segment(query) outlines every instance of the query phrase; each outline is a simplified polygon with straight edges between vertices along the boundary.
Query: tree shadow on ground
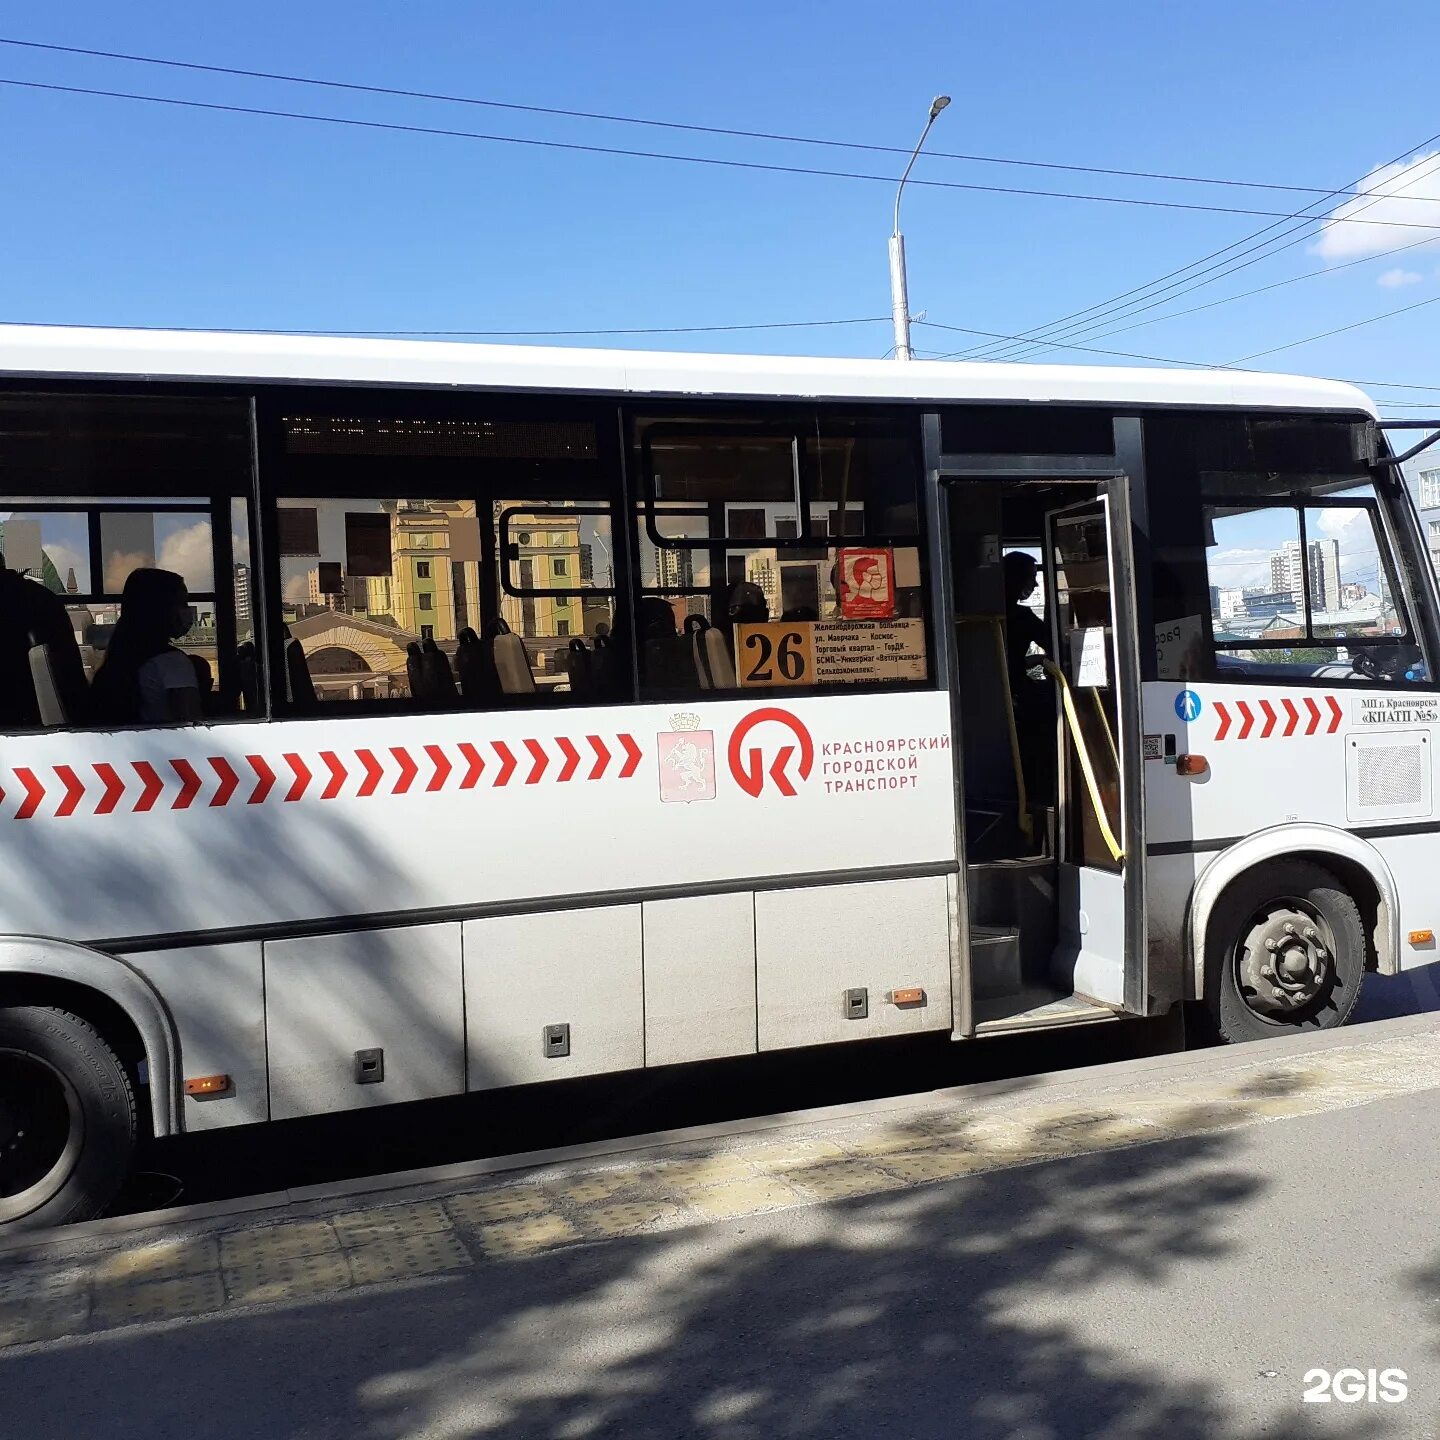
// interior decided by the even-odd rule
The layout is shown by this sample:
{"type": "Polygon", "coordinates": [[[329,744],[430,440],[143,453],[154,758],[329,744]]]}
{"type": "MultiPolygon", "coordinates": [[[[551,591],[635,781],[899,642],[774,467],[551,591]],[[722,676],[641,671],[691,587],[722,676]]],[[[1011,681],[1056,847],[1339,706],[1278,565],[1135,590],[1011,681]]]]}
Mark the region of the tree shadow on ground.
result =
{"type": "MultiPolygon", "coordinates": [[[[1225,1134],[1048,1162],[935,1185],[485,1265],[460,1276],[332,1301],[207,1320],[159,1333],[129,1330],[87,1345],[19,1357],[4,1379],[29,1396],[23,1434],[42,1440],[29,1408],[67,1384],[64,1434],[104,1434],[110,1440],[185,1433],[187,1440],[255,1434],[348,1440],[772,1440],[772,1437],[1108,1437],[1109,1440],[1309,1434],[1298,1419],[1237,1411],[1235,1398],[1204,1377],[1175,1336],[1184,1327],[1188,1279],[1235,1247],[1248,1215],[1264,1204],[1266,1183],[1230,1164],[1225,1134]]],[[[1329,1416],[1328,1434],[1378,1434],[1370,1416],[1329,1416]]]]}

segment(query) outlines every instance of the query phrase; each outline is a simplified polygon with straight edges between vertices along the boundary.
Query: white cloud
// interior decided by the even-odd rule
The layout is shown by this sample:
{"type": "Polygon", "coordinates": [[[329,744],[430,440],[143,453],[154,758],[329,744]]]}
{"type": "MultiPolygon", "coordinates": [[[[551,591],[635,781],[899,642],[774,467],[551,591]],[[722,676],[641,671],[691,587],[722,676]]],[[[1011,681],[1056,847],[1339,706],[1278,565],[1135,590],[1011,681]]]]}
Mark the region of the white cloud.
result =
{"type": "Polygon", "coordinates": [[[1390,288],[1397,288],[1422,282],[1423,277],[1420,273],[1397,267],[1386,271],[1379,276],[1377,282],[1381,287],[1390,288]]]}
{"type": "Polygon", "coordinates": [[[189,589],[202,592],[214,589],[211,529],[209,520],[203,520],[174,531],[162,540],[157,563],[159,568],[174,571],[185,579],[189,589]]]}
{"type": "Polygon", "coordinates": [[[1423,230],[1396,228],[1402,224],[1440,227],[1440,151],[1424,154],[1404,163],[1377,167],[1355,188],[1362,192],[1332,210],[1310,251],[1328,260],[1357,258],[1393,249],[1409,240],[1423,239],[1423,230]],[[1340,223],[1353,216],[1353,223],[1340,223]]]}
{"type": "Polygon", "coordinates": [[[1270,583],[1270,548],[1227,547],[1211,551],[1207,557],[1210,581],[1221,588],[1255,588],[1269,591],[1270,583]]]}

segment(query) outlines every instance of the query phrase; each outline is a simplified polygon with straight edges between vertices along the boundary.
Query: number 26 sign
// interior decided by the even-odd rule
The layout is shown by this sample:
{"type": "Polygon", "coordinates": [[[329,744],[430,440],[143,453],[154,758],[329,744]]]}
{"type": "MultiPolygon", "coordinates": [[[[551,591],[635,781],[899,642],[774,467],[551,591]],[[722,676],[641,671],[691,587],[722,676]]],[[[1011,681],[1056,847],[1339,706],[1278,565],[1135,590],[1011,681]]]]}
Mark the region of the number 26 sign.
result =
{"type": "Polygon", "coordinates": [[[744,624],[738,627],[735,662],[739,684],[746,688],[815,684],[815,664],[813,629],[809,623],[769,622],[744,624]]]}

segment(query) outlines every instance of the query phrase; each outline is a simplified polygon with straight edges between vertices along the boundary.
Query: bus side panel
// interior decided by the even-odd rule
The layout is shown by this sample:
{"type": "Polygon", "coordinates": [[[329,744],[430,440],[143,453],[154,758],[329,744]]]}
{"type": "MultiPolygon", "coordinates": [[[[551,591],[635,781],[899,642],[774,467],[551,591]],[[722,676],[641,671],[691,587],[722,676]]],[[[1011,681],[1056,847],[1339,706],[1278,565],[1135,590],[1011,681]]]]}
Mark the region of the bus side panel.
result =
{"type": "Polygon", "coordinates": [[[228,1091],[181,1098],[181,1129],[192,1132],[258,1122],[269,1119],[262,947],[258,941],[196,947],[130,954],[125,960],[146,977],[164,999],[176,1027],[182,1079],[225,1074],[231,1079],[228,1091]]]}
{"type": "Polygon", "coordinates": [[[1410,942],[1408,934],[1427,931],[1440,936],[1440,887],[1436,884],[1440,869],[1440,833],[1431,833],[1411,834],[1375,839],[1375,846],[1391,871],[1399,894],[1402,917],[1398,969],[1407,971],[1433,964],[1440,956],[1435,938],[1410,942]]]}
{"type": "Polygon", "coordinates": [[[272,1118],[282,1119],[455,1094],[464,1090],[464,1060],[460,925],[434,924],[264,943],[266,1006],[272,1118]],[[378,1051],[379,1070],[361,1068],[361,1053],[378,1051]]]}
{"type": "Polygon", "coordinates": [[[838,1041],[952,1028],[948,894],[945,876],[762,892],[755,895],[759,1046],[762,1051],[838,1041]],[[847,999],[854,991],[865,991],[863,1013],[847,999]],[[916,998],[903,998],[894,992],[918,991],[916,998]]]}
{"type": "Polygon", "coordinates": [[[754,894],[743,892],[645,902],[643,909],[645,1063],[652,1066],[752,1053],[757,1049],[756,1020],[755,915],[754,894]]]}
{"type": "Polygon", "coordinates": [[[510,905],[725,884],[747,891],[755,879],[955,864],[957,851],[948,695],[922,691],[794,699],[762,691],[753,699],[472,714],[319,717],[301,721],[7,736],[0,782],[0,930],[86,941],[112,952],[156,948],[145,941],[162,934],[203,942],[208,931],[374,916],[388,922],[429,908],[510,905]]]}
{"type": "Polygon", "coordinates": [[[464,922],[468,1089],[476,1090],[639,1068],[645,1064],[640,905],[625,905],[488,918],[464,922]],[[552,1027],[566,1027],[562,1038],[552,1027]]]}

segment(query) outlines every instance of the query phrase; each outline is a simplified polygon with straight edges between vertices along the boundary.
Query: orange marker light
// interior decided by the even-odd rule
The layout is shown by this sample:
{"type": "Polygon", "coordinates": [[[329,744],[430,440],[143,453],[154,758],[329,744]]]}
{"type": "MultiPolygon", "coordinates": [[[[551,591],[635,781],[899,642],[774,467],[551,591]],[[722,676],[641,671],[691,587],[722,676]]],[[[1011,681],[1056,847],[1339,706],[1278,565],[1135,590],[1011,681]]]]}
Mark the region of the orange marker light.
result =
{"type": "Polygon", "coordinates": [[[223,1093],[231,1088],[231,1081],[228,1074],[213,1075],[187,1078],[184,1083],[184,1094],[194,1096],[203,1096],[223,1093]]]}
{"type": "Polygon", "coordinates": [[[1178,774],[1192,776],[1205,774],[1208,770],[1208,761],[1203,755],[1193,754],[1177,755],[1176,764],[1176,770],[1178,774]]]}
{"type": "Polygon", "coordinates": [[[909,1005],[922,1005],[925,1000],[925,992],[923,987],[915,986],[895,989],[891,996],[892,1002],[898,1006],[909,1005]]]}
{"type": "Polygon", "coordinates": [[[1409,932],[1408,939],[1409,943],[1414,946],[1429,945],[1434,943],[1435,935],[1433,929],[1422,929],[1409,932]]]}

